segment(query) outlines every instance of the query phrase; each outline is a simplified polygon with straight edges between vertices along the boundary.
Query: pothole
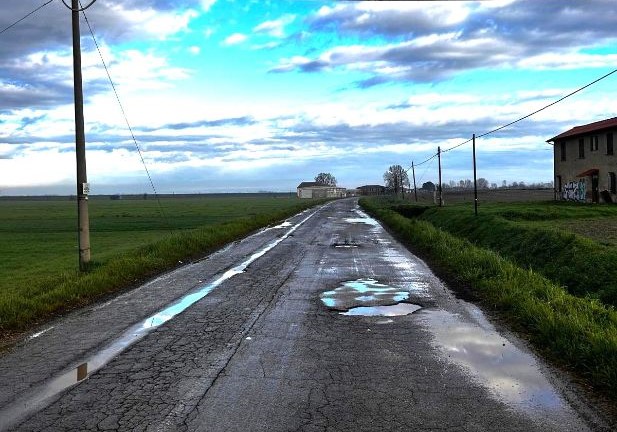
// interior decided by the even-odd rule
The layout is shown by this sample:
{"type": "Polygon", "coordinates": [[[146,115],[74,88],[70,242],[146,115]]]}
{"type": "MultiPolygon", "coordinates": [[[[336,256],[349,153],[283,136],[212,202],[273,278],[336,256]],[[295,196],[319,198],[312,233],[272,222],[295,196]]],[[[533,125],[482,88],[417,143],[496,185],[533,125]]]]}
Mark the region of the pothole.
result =
{"type": "Polygon", "coordinates": [[[409,303],[399,303],[399,304],[384,306],[367,306],[351,308],[346,312],[341,312],[342,315],[353,316],[384,316],[388,317],[395,316],[401,316],[408,315],[422,308],[421,306],[409,303]]]}
{"type": "Polygon", "coordinates": [[[409,292],[399,288],[383,284],[374,279],[361,279],[357,280],[344,282],[334,290],[323,292],[320,297],[325,306],[331,309],[339,311],[342,315],[359,316],[399,316],[411,314],[421,308],[421,306],[405,302],[409,297],[409,292]]]}
{"type": "Polygon", "coordinates": [[[346,242],[344,243],[334,243],[331,245],[335,248],[358,248],[359,246],[359,245],[355,243],[350,243],[346,242]]]}

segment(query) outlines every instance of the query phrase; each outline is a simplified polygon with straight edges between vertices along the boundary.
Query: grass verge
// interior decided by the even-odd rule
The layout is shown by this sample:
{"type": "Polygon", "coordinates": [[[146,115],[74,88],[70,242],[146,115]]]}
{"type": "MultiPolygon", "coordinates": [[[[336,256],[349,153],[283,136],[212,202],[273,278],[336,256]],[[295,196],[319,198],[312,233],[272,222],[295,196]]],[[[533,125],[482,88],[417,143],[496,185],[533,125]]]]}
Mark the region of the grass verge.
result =
{"type": "Polygon", "coordinates": [[[595,387],[602,390],[613,400],[617,400],[617,312],[593,299],[579,298],[568,293],[565,289],[532,270],[522,268],[494,252],[477,246],[465,239],[458,238],[425,221],[407,218],[375,200],[361,199],[360,203],[365,210],[385,223],[404,241],[428,256],[444,270],[461,282],[470,286],[476,296],[496,309],[514,325],[517,330],[523,331],[537,348],[559,363],[574,370],[586,379],[595,387]]]}
{"type": "Polygon", "coordinates": [[[400,206],[395,209],[405,216],[418,217],[458,237],[466,238],[478,246],[490,249],[510,259],[520,266],[534,270],[567,289],[571,294],[596,298],[606,304],[617,306],[617,247],[610,244],[603,244],[595,239],[576,234],[570,230],[563,228],[569,223],[584,227],[595,221],[595,226],[604,227],[604,231],[615,224],[617,217],[617,206],[601,206],[593,207],[551,202],[542,204],[528,203],[484,205],[477,217],[469,209],[458,206],[439,208],[428,208],[420,215],[405,214],[414,211],[414,206],[400,206]]]}
{"type": "Polygon", "coordinates": [[[102,262],[93,261],[89,272],[81,273],[75,270],[57,272],[46,276],[38,277],[26,285],[7,287],[0,292],[0,336],[7,337],[12,333],[23,331],[52,317],[70,309],[88,304],[106,294],[135,285],[154,275],[176,267],[179,261],[202,256],[232,241],[242,237],[260,228],[281,220],[319,203],[308,201],[291,205],[282,210],[273,210],[249,217],[233,218],[226,222],[221,222],[198,228],[161,235],[159,239],[118,253],[102,262]]]}

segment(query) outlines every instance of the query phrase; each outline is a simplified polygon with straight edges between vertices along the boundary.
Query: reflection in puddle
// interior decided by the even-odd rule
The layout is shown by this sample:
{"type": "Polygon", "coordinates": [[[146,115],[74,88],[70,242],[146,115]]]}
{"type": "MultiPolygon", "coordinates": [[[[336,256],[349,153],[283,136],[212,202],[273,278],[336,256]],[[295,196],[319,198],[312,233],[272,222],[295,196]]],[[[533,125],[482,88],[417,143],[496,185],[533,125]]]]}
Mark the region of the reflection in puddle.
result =
{"type": "MultiPolygon", "coordinates": [[[[356,307],[345,312],[341,312],[342,315],[355,316],[399,316],[408,315],[422,308],[421,306],[408,303],[400,303],[395,305],[381,306],[356,307]]],[[[392,323],[392,320],[388,321],[392,323]]]]}
{"type": "Polygon", "coordinates": [[[426,311],[420,316],[435,337],[434,344],[447,355],[447,359],[471,372],[476,379],[486,386],[504,402],[526,410],[555,410],[564,408],[565,404],[553,387],[542,374],[534,357],[522,351],[498,334],[494,328],[481,314],[473,313],[473,317],[478,323],[467,323],[457,316],[445,311],[426,311]]]}
{"type": "Polygon", "coordinates": [[[214,289],[230,278],[245,271],[248,266],[290,236],[295,230],[312,217],[316,213],[312,213],[295,225],[283,235],[260,249],[240,264],[228,270],[212,282],[187,295],[164,309],[127,329],[122,335],[100,351],[94,354],[80,365],[65,372],[30,389],[11,403],[0,409],[0,430],[4,430],[14,425],[30,413],[45,406],[52,398],[70,387],[83,380],[106,364],[116,356],[151,332],[155,328],[168,321],[208,294],[214,289]]]}
{"type": "Polygon", "coordinates": [[[53,329],[55,327],[53,326],[51,327],[50,327],[35,333],[29,336],[28,339],[29,340],[36,338],[49,331],[53,329]]]}
{"type": "Polygon", "coordinates": [[[355,224],[353,223],[360,224],[362,223],[374,226],[379,226],[379,224],[375,219],[369,218],[347,218],[346,217],[345,222],[355,224]]]}
{"type": "Polygon", "coordinates": [[[280,224],[273,227],[275,229],[279,229],[289,227],[293,226],[291,225],[293,224],[289,221],[284,221],[284,222],[280,224]]]}
{"type": "Polygon", "coordinates": [[[359,280],[343,282],[341,286],[333,290],[329,291],[323,292],[320,297],[322,301],[328,308],[343,311],[347,311],[351,309],[366,306],[386,306],[396,304],[408,299],[409,292],[380,283],[374,279],[359,279],[359,280]]]}
{"type": "Polygon", "coordinates": [[[360,217],[354,218],[346,218],[344,222],[355,224],[367,224],[376,227],[382,227],[377,220],[371,217],[363,211],[358,209],[354,209],[353,211],[360,217]]]}

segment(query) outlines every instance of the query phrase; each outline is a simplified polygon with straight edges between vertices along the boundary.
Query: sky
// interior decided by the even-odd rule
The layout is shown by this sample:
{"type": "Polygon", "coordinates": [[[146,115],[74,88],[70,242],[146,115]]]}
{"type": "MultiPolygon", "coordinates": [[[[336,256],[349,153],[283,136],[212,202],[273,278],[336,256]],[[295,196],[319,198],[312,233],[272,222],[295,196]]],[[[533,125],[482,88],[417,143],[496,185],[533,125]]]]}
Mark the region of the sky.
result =
{"type": "MultiPolygon", "coordinates": [[[[138,152],[83,16],[81,30],[87,168],[91,194],[153,193],[142,158],[158,193],[293,191],[301,181],[311,181],[320,171],[333,174],[341,187],[353,188],[366,184],[383,184],[383,175],[391,165],[415,166],[416,182],[437,181],[437,158],[421,163],[442,151],[528,114],[617,68],[617,3],[613,0],[538,0],[356,2],[260,0],[97,0],[86,12],[139,148],[138,152]]],[[[56,0],[0,35],[0,195],[74,194],[76,186],[71,26],[71,12],[56,0]]],[[[491,182],[550,182],[553,177],[552,148],[546,140],[574,126],[617,116],[617,73],[533,117],[477,140],[477,173],[491,182]]],[[[442,153],[443,182],[473,178],[471,143],[442,153]]],[[[0,30],[42,5],[44,0],[0,1],[0,30]]]]}

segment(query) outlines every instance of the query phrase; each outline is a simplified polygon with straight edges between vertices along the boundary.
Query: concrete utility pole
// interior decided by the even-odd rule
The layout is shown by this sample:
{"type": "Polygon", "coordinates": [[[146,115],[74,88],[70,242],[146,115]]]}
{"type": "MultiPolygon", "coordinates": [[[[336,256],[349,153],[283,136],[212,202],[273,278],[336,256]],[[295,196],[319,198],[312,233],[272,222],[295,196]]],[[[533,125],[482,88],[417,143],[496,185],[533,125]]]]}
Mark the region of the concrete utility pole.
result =
{"type": "Polygon", "coordinates": [[[418,202],[417,193],[416,183],[415,172],[414,162],[412,160],[412,170],[413,180],[414,190],[415,202],[418,202]]]}
{"type": "Polygon", "coordinates": [[[441,160],[441,153],[440,146],[438,146],[438,170],[439,174],[438,175],[439,179],[438,190],[438,199],[439,207],[443,207],[442,186],[442,181],[441,160]]]}
{"type": "Polygon", "coordinates": [[[478,214],[478,202],[477,185],[477,181],[476,158],[476,136],[474,133],[472,138],[473,142],[473,164],[474,186],[474,211],[476,217],[478,214]]]}
{"type": "Polygon", "coordinates": [[[80,35],[79,14],[80,7],[79,0],[72,0],[72,28],[73,50],[74,88],[75,120],[76,146],[77,178],[78,229],[79,257],[79,267],[81,271],[85,271],[90,261],[90,241],[89,224],[88,201],[89,185],[87,179],[85,147],[85,140],[83,106],[80,35]]]}

